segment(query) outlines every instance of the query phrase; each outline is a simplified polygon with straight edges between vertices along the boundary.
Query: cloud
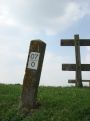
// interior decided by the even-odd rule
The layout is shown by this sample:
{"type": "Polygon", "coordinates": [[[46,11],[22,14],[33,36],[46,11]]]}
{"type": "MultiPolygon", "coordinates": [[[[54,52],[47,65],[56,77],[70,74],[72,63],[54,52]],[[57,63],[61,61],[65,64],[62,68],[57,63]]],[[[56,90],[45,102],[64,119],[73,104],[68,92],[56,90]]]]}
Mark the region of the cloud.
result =
{"type": "MultiPolygon", "coordinates": [[[[28,50],[27,48],[29,44],[30,43],[25,40],[30,40],[33,38],[41,37],[42,33],[47,35],[52,35],[63,32],[63,31],[67,29],[75,23],[82,19],[85,16],[90,14],[90,1],[88,0],[84,1],[84,0],[44,0],[45,1],[39,0],[0,0],[0,58],[1,56],[0,63],[0,69],[1,67],[0,74],[0,82],[9,83],[22,83],[27,57],[28,50]],[[35,33],[37,33],[36,37],[35,33]],[[31,34],[34,33],[33,35],[31,34]]],[[[56,53],[52,52],[48,49],[47,51],[46,54],[41,77],[40,85],[62,86],[68,85],[68,79],[72,79],[75,78],[73,72],[63,72],[61,69],[61,65],[64,61],[64,59],[67,63],[67,58],[63,57],[59,55],[56,55],[56,53]]],[[[53,40],[47,36],[46,35],[47,40],[46,41],[49,45],[48,48],[53,48],[49,43],[50,39],[53,40]]],[[[89,59],[89,52],[87,52],[87,62],[89,59]]],[[[55,42],[54,45],[56,44],[55,42]]]]}
{"type": "Polygon", "coordinates": [[[86,55],[85,56],[84,61],[86,64],[90,64],[90,47],[89,46],[85,47],[86,49],[86,55]]]}
{"type": "Polygon", "coordinates": [[[40,85],[53,86],[70,86],[70,84],[68,84],[68,79],[70,79],[74,78],[74,72],[66,72],[66,73],[62,71],[62,64],[65,59],[65,58],[55,54],[55,53],[50,52],[46,52],[43,66],[42,74],[41,78],[40,85]]]}
{"type": "Polygon", "coordinates": [[[1,41],[0,39],[1,44],[0,45],[0,69],[1,67],[0,72],[0,83],[21,83],[22,81],[22,73],[24,73],[25,63],[26,65],[25,60],[27,57],[26,53],[25,52],[25,51],[28,52],[25,50],[23,48],[23,52],[21,49],[21,45],[18,41],[18,43],[16,43],[12,41],[8,41],[7,43],[7,40],[3,40],[1,41]]]}
{"type": "Polygon", "coordinates": [[[15,21],[12,19],[13,18],[9,16],[9,13],[8,6],[2,5],[1,3],[0,8],[0,24],[1,28],[3,26],[10,26],[15,25],[15,21]]]}
{"type": "Polygon", "coordinates": [[[35,32],[40,32],[48,34],[56,34],[61,32],[65,30],[69,27],[73,25],[76,22],[81,19],[86,15],[90,14],[90,2],[87,0],[86,1],[82,0],[76,1],[78,0],[48,0],[43,1],[41,0],[18,0],[20,1],[16,0],[14,1],[10,0],[6,1],[7,0],[3,0],[2,5],[5,6],[5,9],[3,9],[4,13],[4,14],[8,14],[6,15],[10,18],[8,18],[8,23],[10,23],[14,24],[15,22],[19,25],[18,26],[20,25],[26,28],[28,28],[28,30],[35,32]],[[8,8],[6,13],[6,6],[8,8]]]}
{"type": "MultiPolygon", "coordinates": [[[[1,77],[0,75],[0,83],[21,83],[22,85],[25,71],[25,69],[27,59],[28,51],[24,50],[23,52],[20,50],[18,52],[19,47],[20,48],[20,44],[18,47],[16,43],[14,46],[10,46],[10,45],[4,46],[4,43],[2,43],[2,46],[0,46],[2,51],[0,51],[0,57],[3,57],[0,60],[0,69],[1,67],[0,73],[1,77]],[[8,46],[10,47],[8,49],[8,46]]],[[[67,86],[65,85],[69,86],[68,81],[68,79],[73,78],[74,74],[71,72],[62,72],[61,65],[61,64],[65,58],[62,57],[52,52],[46,51],[46,52],[43,65],[41,78],[40,81],[40,85],[53,86],[67,86]]]]}
{"type": "Polygon", "coordinates": [[[0,83],[22,83],[24,73],[25,69],[26,62],[28,50],[29,44],[30,42],[28,38],[28,41],[26,41],[24,36],[26,35],[23,35],[27,33],[26,31],[26,33],[22,31],[20,30],[22,29],[15,27],[17,28],[9,27],[3,27],[1,28],[0,29],[0,35],[1,33],[0,40],[0,69],[1,67],[0,72],[0,83]]]}
{"type": "MultiPolygon", "coordinates": [[[[82,61],[81,59],[82,63],[86,64],[90,64],[90,47],[88,46],[82,48],[84,48],[84,51],[83,49],[81,54],[82,56],[82,61]]],[[[82,79],[85,80],[90,80],[90,71],[82,71],[82,79]]],[[[85,82],[82,84],[90,86],[89,85],[87,81],[85,84],[85,82]]]]}

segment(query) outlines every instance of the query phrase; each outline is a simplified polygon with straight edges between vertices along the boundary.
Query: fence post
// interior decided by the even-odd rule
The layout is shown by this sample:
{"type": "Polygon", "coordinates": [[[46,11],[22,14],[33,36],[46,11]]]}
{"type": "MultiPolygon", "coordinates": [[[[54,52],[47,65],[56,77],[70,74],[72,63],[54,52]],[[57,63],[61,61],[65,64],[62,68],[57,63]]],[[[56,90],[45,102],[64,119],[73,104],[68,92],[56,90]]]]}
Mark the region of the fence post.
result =
{"type": "Polygon", "coordinates": [[[90,46],[90,39],[79,39],[79,35],[74,35],[74,39],[62,39],[61,42],[61,46],[75,46],[75,52],[76,64],[62,64],[62,70],[67,71],[76,71],[76,76],[75,80],[68,80],[68,83],[75,83],[77,87],[82,87],[83,86],[82,82],[89,82],[89,86],[90,84],[90,80],[82,80],[82,71],[90,71],[90,64],[81,64],[80,51],[80,46],[90,46]]]}
{"type": "Polygon", "coordinates": [[[21,98],[21,104],[20,109],[24,112],[29,112],[31,109],[36,108],[40,105],[38,105],[37,97],[38,89],[40,78],[42,67],[44,57],[46,45],[43,41],[39,40],[32,40],[30,45],[28,57],[26,67],[24,78],[23,82],[23,86],[21,98]]]}
{"type": "Polygon", "coordinates": [[[78,87],[82,87],[82,81],[81,68],[81,63],[80,52],[80,48],[79,35],[74,35],[75,46],[75,50],[76,60],[76,86],[78,87]]]}

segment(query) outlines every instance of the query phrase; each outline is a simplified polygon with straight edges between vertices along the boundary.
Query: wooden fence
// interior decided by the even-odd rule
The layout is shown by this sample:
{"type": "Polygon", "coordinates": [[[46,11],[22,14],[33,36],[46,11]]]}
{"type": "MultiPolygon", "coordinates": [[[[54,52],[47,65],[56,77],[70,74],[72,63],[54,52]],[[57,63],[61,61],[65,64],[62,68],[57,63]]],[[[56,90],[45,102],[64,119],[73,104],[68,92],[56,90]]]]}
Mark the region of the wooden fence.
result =
{"type": "Polygon", "coordinates": [[[62,64],[62,70],[67,71],[76,71],[76,79],[74,80],[68,80],[68,83],[75,83],[77,87],[82,87],[83,86],[82,82],[89,82],[89,87],[90,85],[90,80],[82,80],[82,71],[90,71],[90,64],[81,64],[80,50],[80,46],[90,46],[90,39],[79,39],[79,35],[74,35],[74,39],[62,39],[61,42],[61,46],[75,46],[75,50],[76,64],[62,64]]]}

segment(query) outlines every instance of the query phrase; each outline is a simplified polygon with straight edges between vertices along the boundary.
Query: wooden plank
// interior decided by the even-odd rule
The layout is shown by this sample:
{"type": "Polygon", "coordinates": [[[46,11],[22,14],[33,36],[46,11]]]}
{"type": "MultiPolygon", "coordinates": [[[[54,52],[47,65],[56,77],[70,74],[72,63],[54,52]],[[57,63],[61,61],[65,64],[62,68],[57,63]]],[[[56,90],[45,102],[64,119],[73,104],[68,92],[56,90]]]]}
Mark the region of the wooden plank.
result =
{"type": "Polygon", "coordinates": [[[81,70],[84,71],[90,71],[90,64],[81,64],[81,70]]]}
{"type": "MultiPolygon", "coordinates": [[[[68,83],[76,83],[76,80],[68,80],[68,83]]],[[[82,82],[90,82],[90,80],[82,80],[82,82]]]]}
{"type": "MultiPolygon", "coordinates": [[[[62,70],[67,71],[76,71],[76,64],[62,64],[62,70]]],[[[90,71],[90,64],[81,64],[81,71],[90,71]]]]}
{"type": "MultiPolygon", "coordinates": [[[[62,39],[61,42],[61,46],[75,46],[74,41],[74,39],[62,39]]],[[[90,46],[90,39],[80,39],[80,46],[90,46]]]]}
{"type": "Polygon", "coordinates": [[[62,64],[62,70],[67,71],[76,71],[76,64],[62,64]]]}
{"type": "Polygon", "coordinates": [[[82,82],[90,82],[90,80],[82,80],[82,82]]]}
{"type": "Polygon", "coordinates": [[[68,83],[76,83],[76,80],[68,80],[68,83]]]}
{"type": "Polygon", "coordinates": [[[61,42],[61,46],[74,46],[75,44],[74,45],[74,40],[72,39],[67,40],[69,39],[64,40],[66,39],[62,39],[61,42]]]}
{"type": "Polygon", "coordinates": [[[81,65],[81,61],[80,52],[80,48],[79,35],[74,35],[75,49],[76,63],[76,86],[81,87],[83,86],[82,82],[82,78],[81,65]]]}

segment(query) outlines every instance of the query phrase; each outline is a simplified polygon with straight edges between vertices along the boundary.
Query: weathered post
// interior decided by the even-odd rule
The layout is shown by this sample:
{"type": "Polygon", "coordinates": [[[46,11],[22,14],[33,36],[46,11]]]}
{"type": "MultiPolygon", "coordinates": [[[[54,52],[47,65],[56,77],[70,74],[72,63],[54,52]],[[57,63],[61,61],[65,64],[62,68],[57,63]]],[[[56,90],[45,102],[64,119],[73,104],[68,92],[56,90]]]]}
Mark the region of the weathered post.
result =
{"type": "Polygon", "coordinates": [[[23,82],[23,86],[21,98],[21,106],[20,106],[22,111],[25,112],[29,112],[31,109],[36,108],[40,105],[38,105],[37,96],[39,83],[42,67],[43,62],[45,51],[46,45],[43,41],[39,40],[32,40],[30,45],[28,57],[26,67],[25,74],[23,82]]]}
{"type": "Polygon", "coordinates": [[[76,76],[75,80],[68,80],[68,83],[75,83],[77,87],[82,87],[83,86],[82,82],[89,82],[89,86],[90,84],[90,80],[82,80],[82,71],[90,71],[90,64],[81,64],[80,51],[80,46],[90,46],[90,39],[79,39],[79,35],[74,35],[74,39],[62,39],[61,42],[61,46],[75,46],[75,52],[76,64],[62,64],[62,70],[67,71],[76,71],[76,76]]]}
{"type": "Polygon", "coordinates": [[[82,82],[81,69],[81,63],[80,52],[80,48],[79,35],[75,35],[74,38],[75,44],[75,48],[76,62],[76,86],[78,87],[82,87],[82,82]]]}

